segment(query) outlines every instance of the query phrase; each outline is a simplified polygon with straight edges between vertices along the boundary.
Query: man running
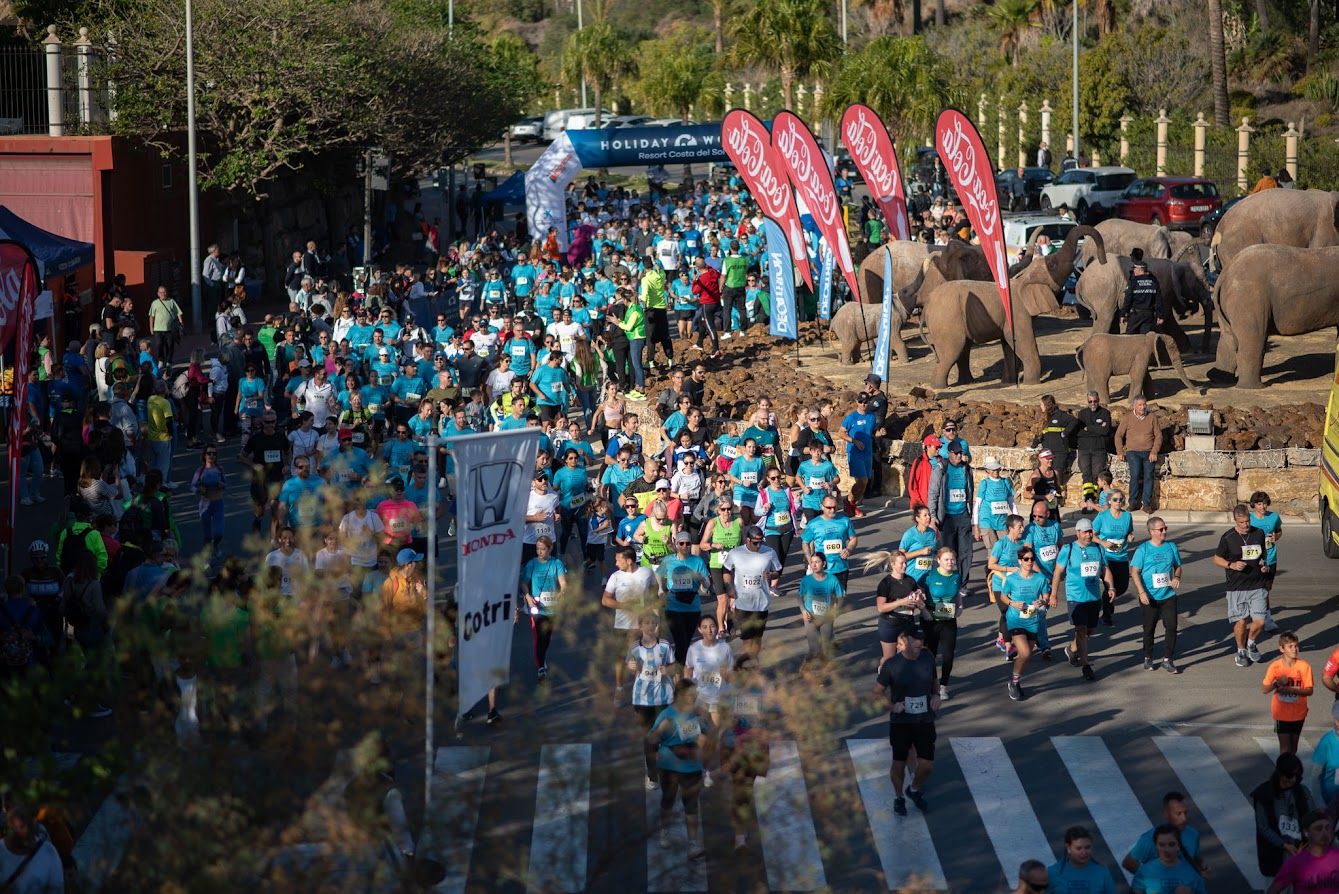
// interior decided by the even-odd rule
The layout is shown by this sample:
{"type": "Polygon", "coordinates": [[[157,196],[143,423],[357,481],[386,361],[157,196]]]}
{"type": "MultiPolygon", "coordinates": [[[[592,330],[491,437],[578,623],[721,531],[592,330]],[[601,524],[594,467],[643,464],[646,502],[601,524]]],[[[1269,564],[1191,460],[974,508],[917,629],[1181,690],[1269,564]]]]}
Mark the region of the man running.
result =
{"type": "Polygon", "coordinates": [[[1074,643],[1065,647],[1064,652],[1071,665],[1081,668],[1082,676],[1091,683],[1096,677],[1089,660],[1088,643],[1097,626],[1103,596],[1114,599],[1115,589],[1111,571],[1106,559],[1103,548],[1094,543],[1093,524],[1088,518],[1081,518],[1075,525],[1075,540],[1061,548],[1057,559],[1052,581],[1052,592],[1058,594],[1062,580],[1065,582],[1065,594],[1074,631],[1074,643]]]}
{"type": "Polygon", "coordinates": [[[723,562],[725,586],[731,612],[735,612],[744,653],[756,659],[760,650],[769,610],[782,567],[777,554],[763,543],[764,535],[761,528],[755,525],[745,530],[745,543],[726,554],[723,562]]]}
{"type": "Polygon", "coordinates": [[[1181,672],[1174,662],[1178,625],[1178,593],[1181,581],[1182,563],[1178,547],[1167,539],[1168,526],[1160,516],[1151,516],[1147,523],[1150,539],[1138,546],[1131,561],[1131,579],[1136,589],[1143,614],[1143,634],[1144,670],[1154,670],[1159,666],[1153,660],[1154,634],[1157,625],[1160,620],[1164,631],[1164,657],[1160,665],[1170,673],[1177,674],[1181,672]]]}
{"type": "Polygon", "coordinates": [[[935,718],[940,707],[934,657],[923,650],[923,634],[918,626],[906,626],[899,633],[898,652],[880,667],[875,684],[876,697],[886,698],[890,704],[889,738],[893,754],[890,775],[895,792],[894,811],[898,816],[907,816],[905,798],[909,797],[922,812],[929,809],[923,794],[925,784],[933,768],[936,737],[935,718]],[[904,790],[907,761],[913,749],[917,755],[912,785],[904,790]]]}
{"type": "Polygon", "coordinates": [[[1236,650],[1235,664],[1240,668],[1262,660],[1256,641],[1263,630],[1267,610],[1267,591],[1264,584],[1266,545],[1264,532],[1252,526],[1249,509],[1243,504],[1238,504],[1233,511],[1234,528],[1223,534],[1213,557],[1214,564],[1226,571],[1227,620],[1232,624],[1236,650]]]}

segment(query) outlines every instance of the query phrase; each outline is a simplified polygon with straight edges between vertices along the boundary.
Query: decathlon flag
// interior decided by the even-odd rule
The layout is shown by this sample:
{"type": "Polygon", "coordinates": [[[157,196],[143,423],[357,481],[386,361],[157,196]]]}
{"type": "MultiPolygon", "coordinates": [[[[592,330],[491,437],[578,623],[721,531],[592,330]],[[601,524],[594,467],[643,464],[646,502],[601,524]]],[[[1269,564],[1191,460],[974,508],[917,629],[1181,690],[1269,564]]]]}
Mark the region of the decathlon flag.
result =
{"type": "Polygon", "coordinates": [[[853,295],[858,295],[853,263],[841,207],[836,194],[832,173],[819,146],[806,124],[790,111],[782,111],[773,119],[772,140],[780,155],[785,169],[797,196],[813,216],[823,238],[831,246],[838,267],[846,279],[853,295]]]}
{"type": "Polygon", "coordinates": [[[779,225],[768,218],[764,223],[767,251],[767,269],[769,280],[771,307],[769,332],[772,336],[793,339],[797,338],[797,324],[795,298],[794,267],[788,248],[787,238],[779,225]]]}
{"type": "Polygon", "coordinates": [[[776,222],[785,234],[792,260],[812,290],[813,284],[807,265],[807,253],[798,210],[788,177],[773,143],[772,136],[762,121],[748,111],[735,109],[726,114],[721,126],[721,144],[764,216],[776,222]]]}
{"type": "Polygon", "coordinates": [[[569,246],[569,240],[566,213],[566,190],[584,167],[567,134],[563,132],[556,138],[525,174],[525,185],[527,216],[532,237],[537,242],[544,241],[550,227],[556,228],[559,247],[565,252],[569,246]]]}
{"type": "Polygon", "coordinates": [[[853,161],[865,180],[895,238],[899,240],[911,239],[904,187],[893,141],[886,127],[877,113],[864,104],[856,103],[847,108],[842,118],[841,133],[853,161]]]}
{"type": "Polygon", "coordinates": [[[939,156],[980,243],[1000,295],[1008,327],[1012,330],[1012,310],[1007,255],[1005,249],[996,185],[991,160],[979,133],[966,115],[952,108],[941,111],[937,121],[935,143],[939,156]]]}
{"type": "Polygon", "coordinates": [[[891,337],[893,292],[892,287],[893,277],[891,259],[891,251],[884,248],[884,264],[882,306],[871,373],[883,380],[887,375],[891,337]]]}
{"type": "Polygon", "coordinates": [[[535,429],[516,430],[454,437],[447,441],[456,463],[457,501],[458,578],[457,582],[460,716],[478,703],[490,689],[508,682],[515,616],[521,601],[518,586],[526,511],[538,445],[535,429]]]}
{"type": "Polygon", "coordinates": [[[25,411],[29,369],[32,348],[35,308],[38,292],[38,269],[36,260],[26,247],[16,242],[0,240],[0,311],[5,317],[0,323],[0,350],[13,339],[14,346],[13,389],[9,411],[8,454],[11,489],[8,508],[9,532],[9,560],[12,568],[16,553],[22,457],[21,443],[26,417],[25,411]]]}
{"type": "Polygon", "coordinates": [[[820,319],[830,320],[833,282],[834,257],[831,249],[825,240],[820,245],[820,252],[818,306],[818,315],[820,319]]]}

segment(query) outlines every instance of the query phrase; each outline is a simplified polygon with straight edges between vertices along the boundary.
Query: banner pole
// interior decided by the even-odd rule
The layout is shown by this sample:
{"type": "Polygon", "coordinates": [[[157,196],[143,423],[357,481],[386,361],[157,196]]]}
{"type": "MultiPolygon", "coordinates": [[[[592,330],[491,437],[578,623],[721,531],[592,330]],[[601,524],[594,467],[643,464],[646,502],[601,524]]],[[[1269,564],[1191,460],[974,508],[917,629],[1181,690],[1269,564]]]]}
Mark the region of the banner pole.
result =
{"type": "Polygon", "coordinates": [[[434,433],[427,438],[428,452],[428,474],[426,576],[427,602],[425,614],[425,757],[424,780],[424,817],[431,817],[432,780],[435,760],[434,733],[434,651],[436,588],[436,556],[437,524],[438,438],[434,433]]]}

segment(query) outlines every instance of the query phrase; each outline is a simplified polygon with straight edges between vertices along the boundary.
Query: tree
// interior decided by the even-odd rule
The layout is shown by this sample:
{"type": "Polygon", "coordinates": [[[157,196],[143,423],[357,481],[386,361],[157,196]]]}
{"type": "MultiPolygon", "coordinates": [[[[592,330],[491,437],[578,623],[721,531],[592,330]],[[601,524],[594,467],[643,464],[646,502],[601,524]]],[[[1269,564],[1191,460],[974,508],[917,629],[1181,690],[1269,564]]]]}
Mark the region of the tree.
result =
{"type": "Polygon", "coordinates": [[[723,78],[715,69],[713,58],[700,51],[711,39],[706,29],[681,23],[665,38],[645,41],[640,44],[637,51],[641,76],[634,86],[634,92],[652,112],[659,114],[673,113],[686,123],[689,118],[691,107],[700,106],[720,96],[723,78]]]}
{"type": "Polygon", "coordinates": [[[1215,125],[1226,126],[1230,124],[1222,0],[1207,0],[1208,12],[1210,60],[1212,82],[1215,125]]]}
{"type": "Polygon", "coordinates": [[[823,96],[822,114],[839,117],[845,107],[854,102],[864,102],[878,113],[896,137],[905,141],[914,133],[921,133],[931,126],[943,107],[965,104],[965,93],[949,76],[953,68],[945,59],[928,47],[921,37],[880,37],[872,41],[859,51],[846,55],[838,65],[823,96]]]}
{"type": "Polygon", "coordinates": [[[821,0],[760,0],[735,23],[736,54],[739,62],[758,65],[779,71],[784,102],[788,108],[794,108],[794,86],[796,80],[824,67],[842,52],[842,44],[834,28],[826,4],[821,0]]]}
{"type": "Polygon", "coordinates": [[[712,19],[714,38],[714,51],[718,57],[724,54],[724,20],[733,0],[708,0],[712,13],[712,19]]]}
{"type": "Polygon", "coordinates": [[[583,79],[593,87],[595,112],[594,126],[598,128],[602,122],[603,95],[620,78],[635,71],[635,66],[626,40],[608,21],[598,21],[570,35],[564,47],[561,66],[564,79],[571,85],[579,84],[583,79]]]}
{"type": "MultiPolygon", "coordinates": [[[[504,71],[522,93],[528,96],[537,95],[546,85],[540,74],[538,58],[523,40],[512,32],[502,32],[495,37],[490,46],[492,58],[497,68],[504,71]]],[[[510,127],[503,129],[504,151],[504,162],[508,165],[512,164],[510,132],[510,127]]]]}
{"type": "Polygon", "coordinates": [[[988,14],[992,22],[993,29],[998,34],[1000,50],[1011,65],[1017,65],[1021,48],[1028,34],[1035,26],[1033,15],[1038,5],[1038,0],[1001,0],[989,8],[988,14]]]}

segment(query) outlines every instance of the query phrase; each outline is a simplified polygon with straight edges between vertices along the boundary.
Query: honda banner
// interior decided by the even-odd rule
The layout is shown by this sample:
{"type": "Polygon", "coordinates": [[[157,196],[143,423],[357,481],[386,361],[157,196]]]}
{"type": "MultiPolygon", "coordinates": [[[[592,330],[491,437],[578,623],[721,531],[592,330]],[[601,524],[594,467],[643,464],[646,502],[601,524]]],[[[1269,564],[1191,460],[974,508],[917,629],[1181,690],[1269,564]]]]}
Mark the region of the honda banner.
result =
{"type": "Polygon", "coordinates": [[[447,441],[456,463],[457,499],[458,578],[455,591],[458,608],[458,660],[460,683],[459,715],[463,714],[485,697],[490,689],[508,682],[515,615],[521,602],[518,590],[525,516],[539,440],[534,429],[519,430],[453,437],[447,441]]]}
{"type": "Polygon", "coordinates": [[[852,160],[863,177],[894,237],[899,240],[907,240],[911,238],[904,187],[893,140],[878,114],[864,104],[857,103],[847,107],[841,122],[841,137],[850,152],[852,160]]]}
{"type": "Polygon", "coordinates": [[[532,239],[542,243],[551,227],[556,227],[559,247],[564,251],[570,246],[566,215],[566,190],[582,170],[583,165],[567,134],[559,135],[536,161],[525,175],[525,186],[527,214],[532,239]]]}
{"type": "Polygon", "coordinates": [[[793,264],[785,234],[775,221],[767,219],[764,223],[771,304],[770,324],[769,331],[772,336],[793,339],[798,338],[793,264]]]}
{"type": "Polygon", "coordinates": [[[0,240],[0,312],[4,313],[3,331],[0,335],[0,351],[14,338],[13,394],[2,396],[13,401],[9,409],[8,453],[11,490],[8,507],[10,532],[9,559],[12,566],[16,552],[22,457],[21,443],[26,416],[27,380],[32,349],[35,307],[38,291],[38,264],[26,247],[16,242],[0,240]]]}
{"type": "Polygon", "coordinates": [[[812,290],[813,285],[808,266],[807,253],[798,211],[788,178],[773,145],[772,136],[762,121],[748,111],[734,109],[727,114],[721,126],[722,145],[764,216],[776,222],[785,234],[792,260],[812,290]]]}
{"type": "Polygon", "coordinates": [[[826,241],[821,241],[820,246],[820,268],[818,288],[818,318],[825,320],[831,320],[832,289],[833,285],[834,258],[831,248],[826,241]]]}
{"type": "Polygon", "coordinates": [[[1007,326],[1013,331],[1008,264],[992,162],[980,135],[967,116],[955,109],[946,109],[939,115],[936,127],[935,146],[948,177],[962,203],[984,253],[1001,298],[1007,326]]]}
{"type": "Polygon", "coordinates": [[[893,293],[893,275],[890,249],[886,247],[881,249],[884,256],[882,306],[871,372],[882,380],[887,378],[891,337],[893,293]]]}
{"type": "Polygon", "coordinates": [[[858,296],[853,263],[840,202],[837,197],[832,174],[816,141],[806,124],[790,111],[782,111],[773,119],[772,140],[796,193],[813,216],[825,241],[831,246],[837,265],[846,279],[853,296],[858,296]]]}

